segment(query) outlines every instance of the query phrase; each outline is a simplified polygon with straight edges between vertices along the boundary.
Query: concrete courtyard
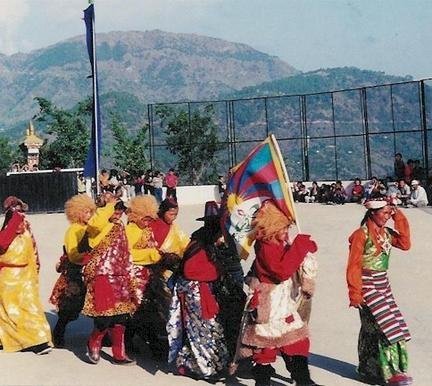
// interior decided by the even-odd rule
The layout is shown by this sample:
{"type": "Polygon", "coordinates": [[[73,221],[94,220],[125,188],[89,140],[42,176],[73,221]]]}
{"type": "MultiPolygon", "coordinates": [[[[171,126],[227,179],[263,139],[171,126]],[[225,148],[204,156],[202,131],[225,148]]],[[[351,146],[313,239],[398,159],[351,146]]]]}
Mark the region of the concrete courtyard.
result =
{"type": "MultiPolygon", "coordinates": [[[[357,362],[357,338],[359,327],[359,318],[356,310],[348,308],[347,291],[345,280],[345,270],[348,248],[348,237],[359,224],[364,214],[364,207],[354,204],[331,206],[316,204],[298,204],[297,208],[302,232],[311,234],[319,246],[318,256],[320,267],[316,294],[314,298],[311,322],[312,342],[310,362],[312,376],[315,381],[326,386],[346,386],[363,384],[356,380],[355,369],[357,362]]],[[[69,325],[66,335],[66,349],[54,349],[49,355],[37,356],[31,353],[19,353],[9,354],[0,352],[0,385],[131,385],[205,385],[207,382],[171,375],[164,364],[153,361],[144,347],[137,359],[137,366],[117,366],[110,363],[109,356],[103,356],[98,366],[89,364],[85,361],[85,342],[92,328],[92,321],[84,316],[69,325]]],[[[413,337],[409,344],[410,372],[417,386],[432,386],[432,333],[432,302],[432,263],[432,208],[404,210],[410,220],[412,236],[412,249],[406,252],[393,249],[390,266],[390,278],[396,299],[405,317],[413,337]]],[[[61,253],[64,232],[68,226],[64,214],[38,214],[29,216],[38,245],[42,264],[40,279],[41,295],[45,305],[47,316],[52,327],[56,321],[56,313],[48,302],[49,295],[57,276],[54,267],[61,253]]],[[[194,219],[202,216],[204,203],[181,207],[178,222],[186,232],[190,233],[201,225],[194,219]]],[[[273,385],[290,385],[290,380],[282,362],[278,360],[276,364],[277,375],[272,378],[273,385]]],[[[226,383],[232,385],[254,385],[253,380],[241,373],[237,379],[226,383]]],[[[251,259],[245,265],[251,264],[251,259]]]]}

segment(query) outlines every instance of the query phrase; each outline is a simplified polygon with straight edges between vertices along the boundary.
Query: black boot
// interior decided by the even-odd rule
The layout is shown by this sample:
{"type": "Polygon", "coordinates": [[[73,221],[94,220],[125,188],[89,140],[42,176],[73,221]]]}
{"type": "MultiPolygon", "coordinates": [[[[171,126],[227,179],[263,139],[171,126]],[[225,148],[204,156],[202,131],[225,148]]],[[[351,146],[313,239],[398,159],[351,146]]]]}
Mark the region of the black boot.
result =
{"type": "Polygon", "coordinates": [[[53,341],[54,347],[59,348],[64,348],[65,346],[65,341],[64,337],[66,326],[68,322],[69,321],[64,319],[60,318],[59,318],[53,331],[53,341]]]}
{"type": "Polygon", "coordinates": [[[308,366],[308,358],[305,356],[293,355],[295,356],[289,356],[283,353],[282,357],[286,365],[287,370],[291,373],[291,377],[295,382],[295,386],[319,386],[310,378],[310,374],[308,366]]]}
{"type": "Polygon", "coordinates": [[[252,370],[255,380],[255,386],[270,386],[271,384],[271,376],[274,372],[274,370],[270,364],[265,365],[257,364],[256,364],[252,370]]]}

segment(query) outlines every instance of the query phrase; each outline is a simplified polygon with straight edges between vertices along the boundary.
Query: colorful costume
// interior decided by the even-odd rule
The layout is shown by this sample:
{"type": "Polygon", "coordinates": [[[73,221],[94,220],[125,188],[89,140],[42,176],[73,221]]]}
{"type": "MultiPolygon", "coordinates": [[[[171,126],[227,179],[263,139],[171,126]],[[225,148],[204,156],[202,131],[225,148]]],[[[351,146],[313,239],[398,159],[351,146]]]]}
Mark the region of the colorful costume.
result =
{"type": "Polygon", "coordinates": [[[93,248],[89,255],[89,260],[83,271],[84,278],[87,289],[83,311],[83,314],[94,318],[95,328],[88,341],[88,357],[92,363],[98,363],[100,356],[101,342],[107,331],[111,331],[113,359],[115,363],[125,364],[133,362],[125,354],[124,338],[125,326],[130,315],[135,311],[137,302],[136,297],[132,263],[130,258],[124,226],[120,221],[108,221],[114,213],[112,204],[108,204],[105,208],[98,209],[95,216],[89,221],[89,230],[96,225],[102,225],[101,232],[89,241],[93,248]],[[105,218],[105,225],[101,222],[105,218]]]}
{"type": "Polygon", "coordinates": [[[159,262],[161,256],[156,246],[152,230],[149,225],[157,216],[158,205],[154,196],[147,195],[131,198],[128,208],[128,223],[126,227],[126,234],[130,253],[132,258],[136,287],[138,304],[137,309],[132,316],[127,325],[126,332],[126,344],[128,351],[134,351],[133,339],[136,334],[142,337],[146,342],[146,316],[143,310],[143,302],[150,276],[150,271],[149,266],[159,262]]]}
{"type": "Polygon", "coordinates": [[[404,374],[407,370],[407,358],[406,341],[410,340],[410,335],[405,322],[395,302],[387,276],[391,246],[405,250],[410,249],[410,233],[408,221],[401,211],[397,210],[393,216],[395,230],[384,226],[380,227],[376,226],[368,212],[364,224],[349,237],[350,249],[347,270],[347,280],[349,292],[350,305],[359,308],[361,323],[358,345],[359,355],[358,373],[364,378],[376,382],[386,381],[388,385],[403,385],[411,383],[398,383],[400,378],[404,378],[403,382],[410,382],[408,377],[404,374]]]}
{"type": "Polygon", "coordinates": [[[66,202],[65,207],[65,212],[68,219],[71,223],[65,234],[64,243],[64,252],[57,267],[57,271],[60,275],[54,286],[50,298],[50,302],[57,307],[58,313],[58,320],[53,332],[53,336],[55,347],[64,347],[64,336],[67,324],[72,321],[77,319],[83,307],[86,290],[84,284],[82,276],[82,264],[86,254],[80,252],[80,244],[85,237],[87,228],[87,222],[96,209],[96,207],[92,199],[85,195],[76,195],[66,202]]]}
{"type": "Polygon", "coordinates": [[[175,364],[179,372],[184,374],[191,373],[195,376],[202,378],[208,378],[215,375],[225,368],[229,359],[228,351],[225,341],[223,328],[218,319],[219,307],[213,292],[213,282],[217,280],[219,276],[216,266],[204,248],[193,241],[186,252],[183,273],[177,280],[170,309],[170,318],[167,325],[169,333],[169,342],[170,348],[168,361],[175,364]]]}
{"type": "MultiPolygon", "coordinates": [[[[224,254],[225,250],[216,245],[221,236],[221,232],[218,215],[208,215],[203,218],[205,225],[197,231],[192,234],[190,243],[183,256],[181,272],[176,282],[170,309],[170,318],[167,325],[169,344],[169,363],[174,363],[178,372],[183,375],[189,375],[195,378],[213,378],[227,366],[230,357],[226,338],[230,338],[234,347],[241,317],[242,301],[244,305],[244,294],[240,286],[235,283],[230,277],[225,277],[224,266],[222,260],[230,256],[224,254]],[[238,310],[236,319],[232,313],[227,312],[227,308],[238,310]]],[[[206,205],[206,214],[211,205],[217,209],[217,204],[209,201],[206,205]]]]}
{"type": "Polygon", "coordinates": [[[154,356],[165,361],[168,354],[168,341],[167,337],[166,326],[169,316],[169,308],[171,303],[172,293],[172,284],[168,285],[173,271],[175,271],[189,242],[189,238],[182,232],[178,226],[171,221],[176,217],[178,210],[178,205],[173,199],[166,199],[161,204],[159,208],[158,219],[150,223],[157,249],[161,255],[161,259],[154,264],[148,265],[150,274],[149,283],[142,304],[141,310],[144,323],[141,328],[146,332],[144,338],[148,343],[154,356]],[[166,221],[166,217],[172,210],[174,214],[170,221],[166,221]]]}
{"type": "Polygon", "coordinates": [[[286,217],[270,202],[266,202],[259,210],[252,225],[256,231],[255,253],[256,257],[246,280],[249,287],[249,295],[247,309],[249,311],[241,340],[243,347],[241,351],[242,356],[251,356],[256,365],[254,369],[256,384],[260,386],[270,385],[270,378],[273,370],[270,364],[276,360],[277,354],[281,354],[287,368],[297,385],[316,385],[311,379],[308,368],[309,343],[307,322],[303,320],[299,313],[299,305],[302,298],[302,292],[312,296],[317,267],[315,258],[309,252],[315,252],[317,248],[316,244],[311,240],[309,235],[298,234],[290,246],[287,241],[288,231],[291,220],[286,217]]]}
{"type": "Polygon", "coordinates": [[[50,327],[45,316],[39,293],[39,282],[38,273],[39,269],[38,254],[33,236],[22,214],[10,211],[6,213],[5,226],[0,232],[0,341],[5,352],[30,351],[40,354],[50,351],[51,339],[50,327]],[[22,232],[18,234],[20,227],[25,227],[22,232]]]}

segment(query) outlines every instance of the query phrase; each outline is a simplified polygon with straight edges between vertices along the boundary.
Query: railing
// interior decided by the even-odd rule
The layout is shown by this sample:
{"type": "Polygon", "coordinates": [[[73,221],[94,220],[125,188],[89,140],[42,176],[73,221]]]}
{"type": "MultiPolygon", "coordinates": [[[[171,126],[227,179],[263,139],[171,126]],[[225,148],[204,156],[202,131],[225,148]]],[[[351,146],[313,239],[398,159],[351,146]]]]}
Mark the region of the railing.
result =
{"type": "MultiPolygon", "coordinates": [[[[218,173],[223,174],[230,167],[241,161],[251,148],[272,133],[277,137],[291,180],[348,180],[356,178],[369,179],[373,176],[384,177],[393,175],[394,153],[402,152],[405,163],[408,159],[419,160],[425,178],[431,175],[432,133],[432,82],[432,78],[419,80],[309,94],[273,96],[243,99],[195,102],[183,102],[148,105],[147,118],[149,127],[150,147],[149,154],[152,168],[163,170],[176,165],[176,157],[170,153],[166,143],[167,137],[163,123],[157,113],[158,107],[167,105],[187,112],[190,120],[193,111],[201,111],[207,106],[213,106],[213,120],[217,127],[217,134],[221,148],[215,156],[218,173]]],[[[189,136],[189,126],[184,127],[185,136],[192,142],[201,140],[189,136]]]]}

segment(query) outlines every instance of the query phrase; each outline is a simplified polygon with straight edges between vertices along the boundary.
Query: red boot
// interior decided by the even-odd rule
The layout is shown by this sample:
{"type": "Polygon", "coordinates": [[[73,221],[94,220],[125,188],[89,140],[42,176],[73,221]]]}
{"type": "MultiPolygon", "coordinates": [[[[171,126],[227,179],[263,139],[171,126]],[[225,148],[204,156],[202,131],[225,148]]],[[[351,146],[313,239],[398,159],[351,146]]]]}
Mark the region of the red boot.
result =
{"type": "Polygon", "coordinates": [[[125,350],[124,336],[125,332],[125,325],[116,324],[111,329],[112,348],[113,358],[113,362],[116,364],[120,364],[124,365],[135,364],[135,361],[127,357],[125,350]]]}
{"type": "Polygon", "coordinates": [[[96,364],[99,362],[100,358],[100,353],[102,344],[102,340],[105,335],[107,331],[106,329],[101,331],[102,330],[99,330],[95,329],[90,336],[87,345],[87,356],[89,359],[91,363],[96,364]]]}

